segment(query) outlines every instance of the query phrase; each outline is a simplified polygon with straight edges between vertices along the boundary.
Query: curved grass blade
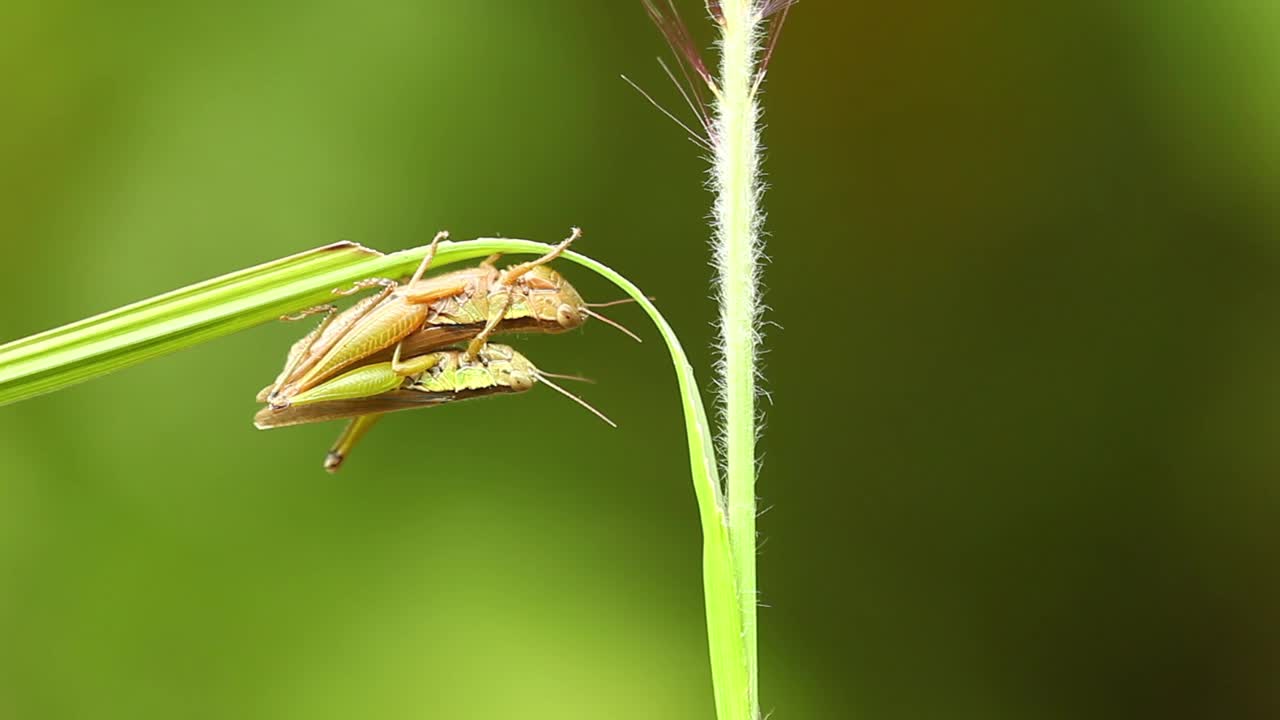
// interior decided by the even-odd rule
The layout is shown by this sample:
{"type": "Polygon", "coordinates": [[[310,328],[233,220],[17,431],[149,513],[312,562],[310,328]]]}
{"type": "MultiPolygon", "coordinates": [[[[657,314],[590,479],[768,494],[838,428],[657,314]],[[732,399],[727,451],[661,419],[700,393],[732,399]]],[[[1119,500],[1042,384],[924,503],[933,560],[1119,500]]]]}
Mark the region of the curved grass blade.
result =
{"type": "MultiPolygon", "coordinates": [[[[426,251],[426,246],[385,255],[353,243],[338,243],[212,279],[0,346],[0,405],[54,391],[140,362],[266,322],[332,299],[331,290],[368,277],[402,277],[415,269],[426,251]]],[[[641,289],[610,268],[581,254],[566,251],[563,257],[600,274],[632,297],[654,322],[667,345],[673,363],[682,400],[691,471],[703,535],[703,565],[709,645],[718,717],[724,720],[751,720],[750,678],[737,583],[719,475],[707,417],[693,371],[675,333],[641,289]]],[[[553,246],[524,240],[487,238],[470,241],[440,243],[433,268],[495,254],[544,253],[553,246]]]]}

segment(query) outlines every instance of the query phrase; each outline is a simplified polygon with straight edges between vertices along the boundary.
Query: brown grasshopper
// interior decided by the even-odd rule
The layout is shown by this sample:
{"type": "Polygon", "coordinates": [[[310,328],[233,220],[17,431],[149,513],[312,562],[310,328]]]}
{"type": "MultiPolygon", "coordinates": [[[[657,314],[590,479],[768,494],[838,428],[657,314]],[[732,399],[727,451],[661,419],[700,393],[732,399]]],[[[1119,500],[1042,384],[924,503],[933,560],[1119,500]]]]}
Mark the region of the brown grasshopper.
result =
{"type": "Polygon", "coordinates": [[[264,408],[254,417],[259,430],[349,417],[351,421],[326,456],[324,468],[335,473],[356,444],[383,415],[389,412],[434,406],[459,400],[528,391],[538,381],[571,398],[615,428],[615,423],[584,401],[550,381],[548,377],[567,377],[541,371],[522,355],[507,345],[484,344],[472,357],[463,349],[438,350],[404,360],[395,368],[391,362],[375,362],[359,366],[294,396],[290,407],[280,410],[264,408]]]}
{"type": "Polygon", "coordinates": [[[590,304],[557,272],[545,265],[563,252],[582,233],[575,227],[571,235],[548,253],[532,261],[499,270],[495,264],[499,255],[492,255],[478,266],[424,279],[438,245],[448,234],[438,233],[411,279],[403,285],[380,277],[361,281],[349,290],[334,290],[341,295],[380,285],[383,291],[338,314],[330,305],[310,310],[297,317],[328,309],[329,314],[316,330],[295,343],[276,382],[258,396],[276,410],[288,408],[298,396],[355,364],[390,353],[391,368],[407,373],[409,367],[399,359],[467,340],[466,356],[473,359],[489,337],[498,332],[562,332],[581,326],[587,317],[594,317],[624,331],[638,341],[630,331],[589,308],[612,304],[590,304]]]}

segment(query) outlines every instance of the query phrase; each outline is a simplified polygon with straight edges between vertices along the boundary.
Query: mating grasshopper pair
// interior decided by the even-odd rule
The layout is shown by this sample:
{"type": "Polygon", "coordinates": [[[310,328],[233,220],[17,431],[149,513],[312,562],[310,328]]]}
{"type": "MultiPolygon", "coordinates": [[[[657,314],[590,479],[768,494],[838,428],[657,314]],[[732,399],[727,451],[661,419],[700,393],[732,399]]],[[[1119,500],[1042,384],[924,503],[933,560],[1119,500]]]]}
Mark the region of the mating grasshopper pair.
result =
{"type": "Polygon", "coordinates": [[[326,315],[320,326],[292,346],[278,379],[258,394],[258,400],[269,405],[255,415],[255,424],[261,429],[350,417],[351,421],[325,459],[325,468],[334,473],[353,447],[385,413],[476,397],[527,391],[539,380],[580,403],[612,425],[608,418],[546,378],[550,377],[509,346],[486,343],[496,333],[521,332],[559,333],[581,326],[589,316],[599,319],[640,340],[629,331],[590,309],[597,306],[584,302],[573,287],[547,265],[581,235],[576,227],[568,238],[540,258],[498,271],[496,254],[475,267],[423,279],[446,232],[437,235],[411,279],[405,284],[377,277],[333,292],[344,295],[380,285],[382,290],[340,313],[327,304],[284,319],[293,319],[325,311],[326,315]],[[465,349],[449,347],[465,341],[465,349]]]}

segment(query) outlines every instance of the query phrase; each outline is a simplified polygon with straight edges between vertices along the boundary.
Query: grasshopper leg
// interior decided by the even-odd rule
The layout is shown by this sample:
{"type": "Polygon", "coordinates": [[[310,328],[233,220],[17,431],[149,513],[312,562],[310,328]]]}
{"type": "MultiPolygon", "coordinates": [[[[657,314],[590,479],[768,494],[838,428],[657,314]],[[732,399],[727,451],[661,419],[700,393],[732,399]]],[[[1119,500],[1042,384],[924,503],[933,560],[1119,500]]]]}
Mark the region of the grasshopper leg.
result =
{"type": "Polygon", "coordinates": [[[581,228],[573,227],[570,236],[556,246],[546,254],[534,260],[513,266],[504,271],[499,282],[509,285],[513,284],[516,280],[534,268],[547,263],[561,255],[570,244],[582,236],[581,228]]]}
{"type": "Polygon", "coordinates": [[[280,410],[293,406],[300,406],[333,401],[362,400],[395,390],[401,387],[407,377],[420,374],[439,364],[447,353],[438,351],[401,361],[398,350],[390,361],[361,366],[295,394],[290,399],[289,404],[272,405],[273,409],[280,410]]]}
{"type": "Polygon", "coordinates": [[[403,343],[398,343],[391,359],[391,368],[397,375],[404,376],[417,375],[439,364],[442,353],[434,352],[414,357],[402,361],[400,357],[403,343]]]}
{"type": "Polygon", "coordinates": [[[397,285],[396,281],[385,278],[369,278],[354,282],[350,288],[335,288],[331,291],[333,295],[347,296],[368,288],[373,287],[393,288],[397,285]]]}
{"type": "MultiPolygon", "coordinates": [[[[291,346],[284,368],[272,386],[258,396],[258,401],[263,401],[275,395],[289,379],[302,361],[309,353],[316,341],[335,318],[336,308],[332,306],[320,306],[327,307],[327,315],[316,328],[291,346]]],[[[314,314],[307,311],[303,313],[314,314]]]]}
{"type": "Polygon", "coordinates": [[[272,406],[276,410],[281,410],[287,407],[308,405],[325,402],[368,399],[397,389],[404,383],[405,376],[395,372],[390,363],[383,362],[359,367],[292,396],[288,405],[272,406]]]}
{"type": "Polygon", "coordinates": [[[490,313],[485,325],[479,333],[469,342],[465,354],[466,360],[474,360],[480,350],[495,331],[508,312],[512,301],[511,294],[507,293],[502,305],[496,308],[490,306],[490,313]]]}
{"type": "Polygon", "coordinates": [[[476,292],[475,284],[463,281],[455,281],[445,286],[436,282],[428,283],[429,287],[425,289],[410,285],[402,286],[398,294],[408,303],[418,305],[428,305],[442,299],[465,293],[469,295],[476,292]]]}
{"type": "Polygon", "coordinates": [[[297,380],[305,373],[309,372],[344,335],[363,318],[380,305],[394,290],[396,286],[385,286],[380,293],[363,299],[343,313],[336,315],[331,314],[317,331],[295,345],[295,350],[305,342],[307,346],[289,369],[288,373],[282,376],[286,380],[278,383],[269,400],[273,406],[287,407],[287,400],[282,404],[276,394],[290,381],[297,380]]]}
{"type": "MultiPolygon", "coordinates": [[[[373,277],[357,281],[348,288],[336,288],[332,290],[333,294],[343,296],[350,295],[372,287],[379,287],[395,289],[399,284],[393,279],[373,277]]],[[[415,282],[420,279],[429,267],[435,255],[439,242],[449,236],[448,231],[439,231],[433,239],[424,258],[416,270],[410,282],[415,282]]]]}
{"type": "Polygon", "coordinates": [[[440,231],[434,237],[430,245],[426,254],[410,280],[410,284],[415,283],[421,279],[433,260],[440,242],[449,237],[448,231],[440,231]]]}
{"type": "Polygon", "coordinates": [[[487,257],[480,263],[480,267],[490,269],[496,269],[496,262],[502,257],[502,253],[494,253],[487,257]]]}
{"type": "Polygon", "coordinates": [[[296,313],[282,316],[278,319],[285,322],[295,322],[320,313],[327,313],[331,316],[336,311],[336,307],[330,304],[322,304],[305,309],[296,313]]]}
{"type": "Polygon", "coordinates": [[[340,468],[355,446],[382,417],[382,412],[357,417],[351,420],[326,455],[323,466],[328,473],[336,473],[340,468]]]}

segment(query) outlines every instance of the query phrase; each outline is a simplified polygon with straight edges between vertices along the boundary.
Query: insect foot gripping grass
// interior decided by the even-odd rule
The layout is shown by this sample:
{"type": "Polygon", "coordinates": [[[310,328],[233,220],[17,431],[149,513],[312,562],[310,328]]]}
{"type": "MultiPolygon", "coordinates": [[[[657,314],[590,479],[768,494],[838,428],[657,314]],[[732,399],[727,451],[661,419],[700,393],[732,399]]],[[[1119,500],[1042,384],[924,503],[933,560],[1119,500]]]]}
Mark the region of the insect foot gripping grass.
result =
{"type": "MultiPolygon", "coordinates": [[[[425,246],[386,255],[353,243],[337,243],[238,271],[169,292],[0,346],[0,406],[59,390],[96,377],[326,303],[335,287],[346,287],[368,278],[404,277],[413,273],[431,249],[425,246]]],[[[725,508],[709,424],[692,368],[675,333],[647,296],[614,269],[587,257],[562,248],[561,258],[587,268],[616,285],[641,307],[658,329],[670,354],[682,402],[691,473],[703,540],[703,580],[709,643],[718,707],[741,705],[722,687],[747,687],[747,659],[725,508]]],[[[438,241],[431,262],[434,268],[484,258],[500,253],[545,256],[557,247],[519,239],[485,238],[464,242],[438,241]]],[[[372,421],[367,419],[344,436],[347,450],[372,421]]],[[[391,361],[374,354],[368,363],[391,361]]],[[[406,359],[424,353],[405,349],[406,359]]],[[[474,333],[456,337],[464,343],[474,337],[474,333]]],[[[746,718],[720,712],[722,718],[746,718]]]]}
{"type": "MultiPolygon", "coordinates": [[[[716,74],[704,60],[673,0],[642,0],[646,10],[673,50],[684,85],[665,64],[661,65],[697,119],[698,132],[659,105],[659,109],[678,124],[713,158],[709,186],[714,194],[711,235],[720,310],[717,378],[722,424],[720,438],[725,466],[726,509],[733,567],[732,578],[740,615],[742,659],[735,655],[727,666],[712,658],[718,716],[723,720],[756,720],[760,712],[757,647],[756,516],[756,474],[758,346],[761,317],[759,282],[763,257],[760,164],[760,90],[793,0],[706,0],[706,9],[719,31],[720,62],[716,74]]],[[[641,91],[655,105],[659,104],[641,91]]]]}
{"type": "Polygon", "coordinates": [[[350,418],[348,425],[326,456],[324,466],[330,472],[337,471],[363,436],[385,413],[435,406],[458,400],[525,392],[540,382],[574,400],[612,426],[617,425],[584,401],[555,384],[549,377],[568,377],[542,371],[510,346],[486,343],[473,356],[461,348],[434,351],[406,359],[397,366],[391,362],[372,362],[364,364],[294,396],[289,409],[262,408],[255,417],[255,425],[262,429],[338,419],[350,418]]]}
{"type": "Polygon", "coordinates": [[[278,411],[289,407],[295,396],[310,390],[344,370],[386,350],[392,350],[392,367],[396,367],[401,355],[432,349],[466,339],[468,356],[473,358],[487,339],[497,332],[561,332],[581,326],[587,317],[594,317],[627,331],[590,308],[567,281],[547,265],[581,235],[576,227],[567,239],[539,258],[498,271],[494,254],[476,267],[423,278],[447,232],[438,234],[410,280],[403,285],[385,278],[366,278],[355,283],[351,289],[334,289],[336,294],[347,294],[371,287],[381,287],[381,292],[362,300],[340,314],[330,305],[321,305],[283,319],[291,320],[324,311],[326,315],[320,326],[292,346],[281,374],[265,393],[265,401],[278,411]]]}

